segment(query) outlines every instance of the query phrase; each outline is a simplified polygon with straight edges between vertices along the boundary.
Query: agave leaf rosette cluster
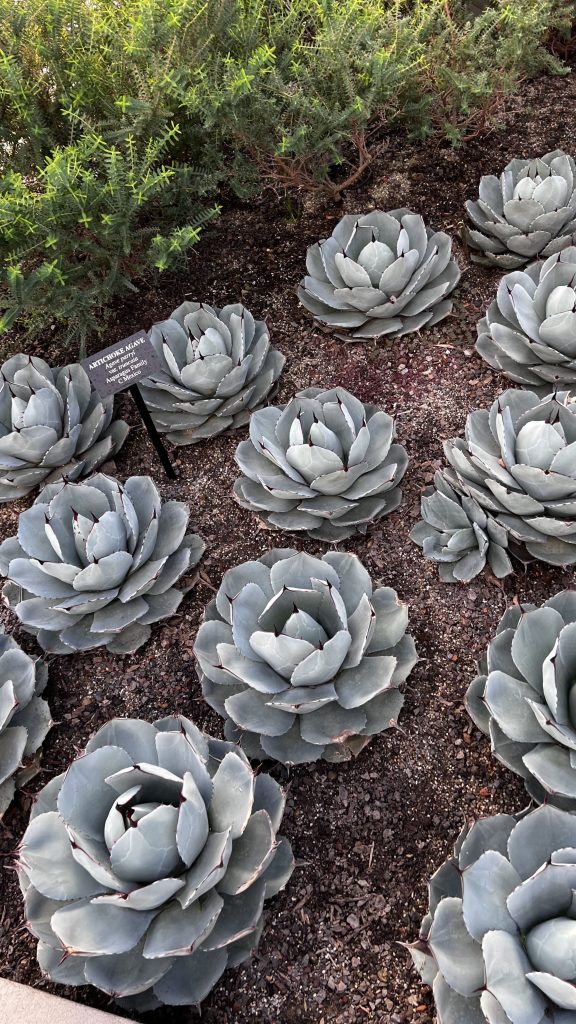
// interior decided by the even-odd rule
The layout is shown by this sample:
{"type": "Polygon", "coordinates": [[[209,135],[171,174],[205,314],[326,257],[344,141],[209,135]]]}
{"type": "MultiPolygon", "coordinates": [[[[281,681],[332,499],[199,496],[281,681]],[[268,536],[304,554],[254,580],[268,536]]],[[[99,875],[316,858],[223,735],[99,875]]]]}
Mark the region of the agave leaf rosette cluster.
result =
{"type": "Polygon", "coordinates": [[[571,246],[544,261],[532,264],[523,271],[518,270],[504,276],[499,285],[496,298],[490,305],[484,318],[479,322],[476,349],[491,366],[502,371],[511,379],[527,387],[551,390],[553,386],[569,388],[576,385],[576,247],[571,246]]]}
{"type": "Polygon", "coordinates": [[[413,638],[406,634],[408,610],[391,587],[374,588],[370,576],[356,556],[333,551],[320,558],[290,549],[274,549],[257,561],[245,562],[226,573],[215,599],[208,606],[194,646],[203,693],[208,703],[225,718],[226,737],[239,740],[251,758],[273,758],[289,765],[320,760],[343,761],[358,753],[374,735],[395,724],[404,701],[399,689],[417,660],[413,638]]]}
{"type": "Polygon", "coordinates": [[[414,962],[424,982],[433,986],[438,1024],[573,1024],[576,1014],[576,816],[558,808],[546,805],[516,817],[504,814],[480,820],[460,835],[453,856],[432,876],[429,886],[429,910],[422,923],[419,940],[410,947],[414,962]]]}
{"type": "Polygon", "coordinates": [[[269,407],[255,412],[250,419],[250,437],[238,446],[235,458],[244,475],[235,481],[234,494],[240,505],[256,512],[271,528],[305,532],[312,538],[328,542],[342,540],[357,532],[365,533],[370,522],[392,512],[401,502],[401,491],[398,485],[406,470],[408,459],[404,446],[394,443],[395,429],[393,418],[376,406],[366,405],[343,388],[327,390],[309,388],[299,393],[285,407],[269,407]]]}
{"type": "Polygon", "coordinates": [[[23,761],[34,756],[38,751],[52,724],[48,703],[41,696],[46,686],[48,674],[45,663],[26,654],[12,637],[6,635],[0,626],[0,818],[12,801],[23,761]]]}
{"type": "Polygon", "coordinates": [[[3,590],[5,601],[13,610],[26,630],[34,634],[42,647],[50,653],[68,654],[105,645],[113,653],[132,653],[149,638],[152,624],[175,613],[184,595],[173,585],[200,559],[204,546],[197,534],[187,534],[189,507],[177,501],[163,502],[151,477],[134,476],[121,485],[116,479],[99,473],[83,483],[62,483],[47,485],[31,508],[20,514],[17,534],[0,544],[0,573],[8,578],[3,590]]]}
{"type": "Polygon", "coordinates": [[[478,200],[465,202],[468,215],[474,227],[467,230],[467,239],[472,251],[472,259],[476,262],[509,270],[517,269],[536,257],[545,258],[573,245],[576,240],[576,165],[572,158],[559,149],[533,160],[514,159],[506,167],[499,178],[493,175],[481,177],[478,200]]]}
{"type": "Polygon", "coordinates": [[[284,809],[284,792],[268,774],[255,775],[239,747],[204,735],[185,717],[170,717],[151,724],[143,720],[116,719],[103,726],[88,743],[85,753],[39,793],[20,847],[18,867],[28,926],[39,941],[37,952],[40,967],[52,980],[69,985],[95,985],[128,1007],[144,1012],[162,1005],[200,1004],[226,968],[246,960],[260,938],[264,901],[283,888],[294,866],[290,845],[278,832],[284,809]]]}
{"type": "Polygon", "coordinates": [[[531,796],[539,802],[553,802],[567,809],[576,810],[576,607],[576,591],[566,591],[556,595],[540,607],[528,604],[511,606],[500,621],[496,634],[479,666],[481,672],[469,687],[466,700],[468,712],[478,727],[490,737],[494,754],[504,764],[522,777],[531,796]]]}
{"type": "Polygon", "coordinates": [[[436,471],[433,485],[424,490],[421,501],[422,520],[415,525],[410,534],[411,539],[423,548],[424,555],[429,559],[438,563],[440,577],[445,583],[468,582],[488,565],[496,577],[500,578],[512,572],[512,565],[507,551],[508,541],[507,531],[488,515],[473,497],[459,495],[450,484],[442,471],[436,471]]]}
{"type": "Polygon", "coordinates": [[[285,360],[279,351],[271,347],[268,330],[264,321],[255,321],[250,312],[240,304],[232,304],[220,309],[195,302],[184,302],[164,322],[154,325],[149,337],[159,359],[160,368],[141,383],[140,387],[157,429],[176,445],[186,445],[247,424],[251,411],[263,404],[277,382],[285,360]]]}
{"type": "Polygon", "coordinates": [[[528,390],[508,390],[499,396],[489,410],[475,410],[467,418],[464,438],[453,439],[443,444],[449,467],[441,474],[452,494],[445,488],[440,497],[426,496],[422,502],[423,525],[418,524],[412,533],[413,540],[423,545],[427,557],[449,566],[445,579],[450,579],[450,566],[457,563],[461,547],[465,546],[472,557],[464,574],[455,574],[457,579],[469,579],[483,568],[486,553],[496,574],[502,577],[513,570],[506,549],[519,557],[530,557],[558,566],[576,563],[576,398],[569,392],[558,392],[542,398],[528,390]],[[490,543],[490,553],[475,525],[471,511],[477,507],[485,518],[484,532],[490,543]],[[478,551],[474,556],[471,529],[478,542],[478,551]]]}
{"type": "Polygon", "coordinates": [[[62,478],[77,480],[88,475],[119,451],[128,433],[128,425],[122,420],[113,420],[113,398],[101,399],[92,386],[87,374],[80,364],[72,364],[61,369],[53,369],[41,358],[18,354],[4,362],[0,370],[0,501],[7,502],[24,496],[42,484],[62,478]]]}
{"type": "Polygon", "coordinates": [[[452,253],[451,239],[446,233],[429,229],[421,216],[406,209],[398,209],[387,212],[376,210],[364,215],[346,215],[339,221],[330,237],[308,248],[306,263],[308,273],[297,290],[300,301],[321,323],[347,329],[347,334],[338,336],[350,341],[386,336],[389,340],[441,321],[452,310],[452,301],[448,297],[459,281],[460,271],[452,253]]]}

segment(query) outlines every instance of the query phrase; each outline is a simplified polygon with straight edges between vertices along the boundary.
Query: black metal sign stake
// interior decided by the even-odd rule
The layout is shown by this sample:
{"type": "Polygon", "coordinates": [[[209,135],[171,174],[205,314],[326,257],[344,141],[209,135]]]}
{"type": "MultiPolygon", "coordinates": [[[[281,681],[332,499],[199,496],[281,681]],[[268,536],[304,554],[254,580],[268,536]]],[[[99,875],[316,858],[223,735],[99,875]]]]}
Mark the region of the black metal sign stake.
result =
{"type": "Polygon", "coordinates": [[[161,437],[157,430],[137,384],[133,384],[128,388],[134,400],[146,428],[166,473],[170,479],[176,479],[177,475],[173,467],[170,462],[168,454],[162,442],[161,437]]]}

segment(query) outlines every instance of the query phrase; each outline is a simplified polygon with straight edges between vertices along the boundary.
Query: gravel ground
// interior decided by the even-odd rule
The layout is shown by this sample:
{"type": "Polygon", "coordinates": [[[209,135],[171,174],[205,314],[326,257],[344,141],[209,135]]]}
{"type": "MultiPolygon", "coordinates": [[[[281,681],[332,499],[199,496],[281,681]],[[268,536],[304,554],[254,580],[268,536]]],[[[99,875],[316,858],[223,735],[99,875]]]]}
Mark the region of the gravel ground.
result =
{"type": "MultiPolygon", "coordinates": [[[[278,402],[285,402],[302,387],[341,385],[396,416],[398,436],[411,456],[401,508],[360,539],[345,542],[344,549],[358,553],[377,582],[393,586],[410,605],[410,625],[421,659],[406,684],[406,703],[397,729],[378,736],[352,765],[270,769],[289,789],[282,831],[291,839],[298,865],[285,891],[268,906],[263,940],[251,963],[226,975],[201,1008],[204,1024],[431,1024],[434,1015],[429,988],[421,985],[402,943],[415,939],[426,904],[426,879],[447,855],[463,822],[483,815],[520,809],[526,802],[520,782],[491,759],[487,741],[471,726],[462,701],[480,655],[507,604],[514,599],[539,602],[573,583],[573,573],[536,564],[501,583],[483,574],[466,586],[446,586],[407,535],[419,515],[419,494],[442,461],[442,441],[461,432],[468,411],[489,404],[507,385],[474,354],[475,325],[495,291],[499,274],[470,264],[459,242],[464,198],[475,196],[480,173],[497,173],[510,158],[560,148],[572,151],[576,126],[576,75],[561,79],[542,77],[509,102],[501,128],[457,150],[407,144],[399,135],[381,138],[371,171],[339,207],[305,196],[295,219],[280,196],[269,194],[256,205],[229,208],[204,237],[186,275],[166,277],[162,289],[123,305],[101,346],[164,317],[186,296],[220,305],[239,300],[269,322],[274,342],[287,357],[278,402]],[[341,214],[374,208],[412,207],[436,227],[452,233],[463,275],[452,316],[435,328],[384,347],[373,344],[345,346],[314,326],[294,295],[309,244],[328,234],[341,214]]],[[[117,657],[101,652],[51,660],[48,695],[56,723],[45,744],[42,771],[18,797],[0,827],[0,974],[14,980],[56,991],[41,978],[35,959],[35,943],[24,927],[12,855],[26,825],[31,795],[69,763],[95,729],[115,715],[154,718],[181,712],[219,736],[222,722],[202,702],[191,652],[203,609],[227,568],[276,546],[294,546],[321,554],[323,546],[286,534],[272,534],[231,500],[235,447],[243,433],[172,451],[180,477],[167,481],[127,395],[118,404],[134,428],[115,465],[119,477],[152,471],[165,496],[187,500],[208,548],[195,586],[175,619],[157,628],[149,645],[133,656],[117,657]]],[[[149,1024],[191,1024],[200,1018],[195,1008],[149,1013],[149,1024]]],[[[89,987],[58,992],[96,1007],[112,1008],[107,997],[89,987]]],[[[26,501],[0,511],[0,536],[11,535],[26,501]]],[[[30,653],[36,647],[5,610],[1,617],[30,653]]],[[[48,338],[37,353],[62,361],[56,338],[48,338]]]]}

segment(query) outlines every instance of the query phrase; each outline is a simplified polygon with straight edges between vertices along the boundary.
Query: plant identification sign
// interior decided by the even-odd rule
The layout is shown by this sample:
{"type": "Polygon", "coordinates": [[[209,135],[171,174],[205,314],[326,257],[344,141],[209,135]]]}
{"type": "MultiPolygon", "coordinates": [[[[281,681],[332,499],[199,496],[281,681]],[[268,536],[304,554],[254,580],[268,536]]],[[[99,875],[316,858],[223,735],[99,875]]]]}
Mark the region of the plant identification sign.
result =
{"type": "Polygon", "coordinates": [[[160,365],[158,357],[146,332],[142,330],[81,361],[82,365],[99,395],[103,398],[129,388],[159,369],[160,365]]]}
{"type": "Polygon", "coordinates": [[[176,474],[138,386],[138,382],[160,369],[160,362],[147,334],[143,329],[134,334],[83,360],[81,362],[93,386],[102,399],[121,391],[129,389],[168,478],[174,479],[176,474]]]}

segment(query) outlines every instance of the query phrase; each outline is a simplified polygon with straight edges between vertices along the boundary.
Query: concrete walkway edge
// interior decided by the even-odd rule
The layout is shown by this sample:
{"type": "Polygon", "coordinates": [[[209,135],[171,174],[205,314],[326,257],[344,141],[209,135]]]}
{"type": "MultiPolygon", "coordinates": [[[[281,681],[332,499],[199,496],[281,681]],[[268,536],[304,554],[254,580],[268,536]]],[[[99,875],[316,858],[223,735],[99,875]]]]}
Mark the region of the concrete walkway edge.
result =
{"type": "Polygon", "coordinates": [[[49,994],[41,990],[0,978],[0,1000],[2,1024],[46,1024],[47,1020],[56,1024],[127,1024],[126,1019],[49,994]]]}

